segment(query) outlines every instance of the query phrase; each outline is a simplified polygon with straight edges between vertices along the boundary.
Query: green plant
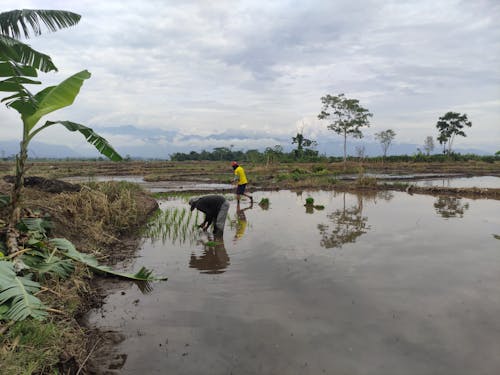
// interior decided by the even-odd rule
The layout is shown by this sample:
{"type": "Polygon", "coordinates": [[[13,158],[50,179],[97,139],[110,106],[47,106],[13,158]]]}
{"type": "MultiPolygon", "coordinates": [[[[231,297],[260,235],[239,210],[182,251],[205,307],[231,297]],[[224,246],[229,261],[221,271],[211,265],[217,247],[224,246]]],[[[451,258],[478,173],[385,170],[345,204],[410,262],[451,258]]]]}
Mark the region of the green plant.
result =
{"type": "Polygon", "coordinates": [[[164,243],[168,239],[175,243],[178,241],[181,243],[185,243],[187,239],[194,240],[197,232],[198,211],[194,212],[185,207],[181,208],[177,207],[171,207],[164,210],[159,210],[155,216],[147,225],[143,236],[149,237],[153,240],[161,239],[164,243]]]}
{"type": "Polygon", "coordinates": [[[315,205],[314,204],[314,199],[311,197],[307,197],[305,201],[306,201],[306,205],[309,206],[315,205]]]}
{"type": "Polygon", "coordinates": [[[56,70],[49,56],[40,54],[14,39],[19,36],[21,31],[19,25],[26,36],[29,35],[29,27],[34,29],[35,34],[40,34],[40,22],[45,23],[50,29],[55,30],[75,24],[79,21],[80,16],[70,12],[54,11],[14,11],[0,14],[0,26],[2,33],[0,44],[4,48],[0,50],[0,77],[5,78],[0,83],[0,91],[9,92],[9,96],[2,99],[6,106],[14,109],[20,114],[22,123],[22,139],[20,143],[20,151],[16,158],[15,182],[12,188],[9,217],[9,225],[7,235],[7,248],[10,253],[16,252],[18,248],[14,228],[20,217],[20,202],[24,181],[25,167],[29,143],[40,131],[57,124],[64,126],[67,130],[80,132],[88,142],[95,146],[100,153],[115,161],[123,159],[106,140],[84,125],[68,121],[47,121],[42,125],[37,127],[38,122],[46,115],[72,104],[79,92],[84,80],[90,78],[90,73],[84,70],[72,76],[55,86],[50,86],[33,95],[25,86],[42,83],[33,79],[38,75],[37,70],[47,71],[56,70]],[[14,38],[9,37],[9,33],[13,34],[14,38]],[[30,57],[26,59],[26,52],[30,57]]]}
{"type": "Polygon", "coordinates": [[[157,278],[152,275],[152,271],[142,267],[137,273],[133,274],[116,271],[107,266],[100,265],[94,256],[78,252],[71,242],[63,238],[47,239],[46,230],[52,226],[45,220],[40,218],[30,218],[21,220],[18,228],[27,238],[22,255],[6,260],[0,261],[0,319],[20,321],[30,317],[41,320],[47,316],[47,312],[52,310],[41,302],[36,295],[40,290],[40,285],[36,279],[41,280],[48,278],[67,278],[75,269],[74,262],[79,262],[96,271],[134,280],[144,281],[165,280],[165,276],[157,278]]]}
{"type": "Polygon", "coordinates": [[[269,205],[269,203],[270,203],[268,198],[261,198],[260,203],[259,201],[259,205],[269,205]]]}
{"type": "Polygon", "coordinates": [[[346,168],[347,152],[347,137],[352,136],[355,138],[362,138],[363,135],[360,129],[365,126],[369,128],[369,117],[373,116],[371,112],[359,105],[359,100],[346,98],[344,94],[341,94],[337,96],[327,95],[321,98],[323,105],[322,109],[318,117],[321,120],[329,120],[330,124],[326,127],[336,133],[343,136],[344,140],[344,169],[346,168]]]}
{"type": "MultiPolygon", "coordinates": [[[[38,373],[42,369],[46,370],[51,367],[56,365],[60,359],[59,355],[64,349],[64,336],[68,331],[68,328],[59,326],[53,322],[47,320],[42,322],[37,320],[29,319],[16,322],[10,326],[8,330],[1,335],[0,342],[4,348],[13,347],[17,350],[5,350],[0,353],[0,373],[5,374],[33,374],[38,373]]],[[[48,374],[57,372],[43,372],[48,374]]]]}

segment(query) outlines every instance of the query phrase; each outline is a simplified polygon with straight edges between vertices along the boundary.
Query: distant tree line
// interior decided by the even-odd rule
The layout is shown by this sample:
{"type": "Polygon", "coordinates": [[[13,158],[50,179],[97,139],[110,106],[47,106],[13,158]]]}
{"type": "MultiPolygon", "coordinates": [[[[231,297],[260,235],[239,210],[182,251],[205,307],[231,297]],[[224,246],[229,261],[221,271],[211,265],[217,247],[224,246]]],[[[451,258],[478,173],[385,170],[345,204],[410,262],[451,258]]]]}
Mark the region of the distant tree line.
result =
{"type": "Polygon", "coordinates": [[[239,150],[235,150],[225,147],[219,147],[215,148],[211,151],[203,150],[200,152],[192,151],[188,153],[178,152],[170,155],[170,160],[175,161],[200,160],[213,161],[230,161],[234,160],[257,163],[267,163],[282,162],[301,161],[305,162],[328,161],[328,157],[318,155],[318,151],[307,148],[301,148],[299,154],[296,149],[291,152],[285,152],[281,145],[276,145],[273,147],[267,147],[263,152],[256,149],[250,149],[245,151],[239,150]]]}
{"type": "MultiPolygon", "coordinates": [[[[333,156],[319,155],[317,151],[309,149],[304,150],[301,156],[297,158],[297,149],[290,152],[284,152],[282,146],[267,147],[263,152],[255,149],[244,151],[239,150],[237,151],[224,147],[220,148],[215,148],[211,151],[204,150],[200,152],[192,151],[188,153],[182,153],[180,152],[170,155],[170,160],[175,161],[230,161],[234,160],[244,162],[273,164],[271,163],[312,162],[343,162],[344,156],[333,156]]],[[[494,155],[483,155],[454,153],[448,154],[431,154],[419,152],[412,155],[397,155],[369,157],[363,156],[347,156],[345,160],[350,161],[385,162],[435,162],[458,161],[477,161],[492,162],[500,160],[500,154],[494,155]]]]}

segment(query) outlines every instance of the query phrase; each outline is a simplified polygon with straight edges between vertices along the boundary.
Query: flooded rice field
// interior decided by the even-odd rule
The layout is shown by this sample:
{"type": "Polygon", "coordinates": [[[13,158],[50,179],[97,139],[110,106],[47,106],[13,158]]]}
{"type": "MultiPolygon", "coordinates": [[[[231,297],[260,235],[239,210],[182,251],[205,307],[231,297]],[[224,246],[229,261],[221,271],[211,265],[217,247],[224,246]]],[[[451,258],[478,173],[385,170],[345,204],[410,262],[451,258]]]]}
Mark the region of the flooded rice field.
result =
{"type": "Polygon", "coordinates": [[[453,197],[411,196],[404,193],[381,192],[367,196],[346,193],[281,191],[254,193],[255,202],[268,197],[270,206],[263,207],[244,201],[239,207],[232,199],[223,240],[214,242],[210,235],[194,227],[195,213],[190,216],[186,199],[177,198],[160,202],[162,212],[149,225],[135,263],[125,265],[130,271],[144,265],[169,278],[166,282],[153,283],[147,292],[132,283],[111,293],[101,309],[93,311],[88,317],[89,323],[103,329],[121,331],[126,338],[115,348],[122,361],[113,367],[121,374],[442,374],[498,374],[500,369],[500,299],[498,295],[500,278],[500,201],[472,200],[453,197]],[[304,207],[306,199],[311,197],[316,207],[304,207]]]}
{"type": "Polygon", "coordinates": [[[103,176],[81,177],[83,176],[61,178],[61,180],[72,183],[104,182],[107,181],[123,181],[135,183],[152,192],[165,192],[174,191],[197,190],[215,190],[232,189],[232,184],[212,183],[201,183],[197,181],[174,181],[170,180],[166,181],[145,181],[142,176],[131,176],[103,176]]]}
{"type": "Polygon", "coordinates": [[[443,178],[442,177],[429,179],[423,179],[415,182],[415,186],[435,186],[440,187],[463,188],[469,188],[473,187],[484,188],[500,188],[500,177],[496,176],[474,176],[472,177],[465,177],[443,178]]]}
{"type": "MultiPolygon", "coordinates": [[[[472,187],[485,188],[500,188],[500,177],[496,176],[480,176],[468,177],[446,176],[435,174],[424,173],[407,175],[375,174],[366,173],[365,176],[376,178],[381,181],[399,181],[413,184],[417,186],[434,186],[460,188],[468,188],[472,187]]],[[[65,177],[62,180],[73,183],[77,183],[111,181],[124,181],[136,183],[148,190],[152,192],[186,191],[191,190],[217,190],[232,189],[232,184],[212,183],[202,183],[195,181],[144,181],[143,176],[104,176],[82,177],[65,177]]],[[[337,177],[341,180],[354,180],[358,178],[358,175],[346,175],[337,177]]]]}

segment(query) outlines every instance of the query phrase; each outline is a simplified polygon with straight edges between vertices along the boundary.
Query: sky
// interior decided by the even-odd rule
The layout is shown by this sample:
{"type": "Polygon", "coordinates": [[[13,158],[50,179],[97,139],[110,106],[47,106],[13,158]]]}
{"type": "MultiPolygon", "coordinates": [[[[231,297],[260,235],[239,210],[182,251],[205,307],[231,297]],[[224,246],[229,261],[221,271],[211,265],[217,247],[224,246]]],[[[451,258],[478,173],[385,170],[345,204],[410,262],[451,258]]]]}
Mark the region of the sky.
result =
{"type": "MultiPolygon", "coordinates": [[[[306,138],[321,141],[340,137],[327,128],[327,122],[318,120],[322,96],[343,94],[356,99],[373,114],[369,128],[363,129],[366,142],[374,142],[374,133],[389,129],[396,131],[395,142],[422,144],[427,136],[437,137],[436,121],[448,111],[466,113],[473,126],[466,130],[467,138],[457,137],[453,147],[468,147],[494,152],[500,149],[500,4],[497,0],[460,1],[456,0],[380,1],[325,0],[293,1],[233,1],[80,0],[48,1],[1,0],[0,11],[25,8],[70,10],[83,16],[75,27],[24,40],[33,48],[51,56],[60,71],[39,76],[44,85],[31,87],[33,92],[62,81],[71,75],[85,69],[92,73],[72,106],[47,116],[46,120],[69,120],[89,126],[108,139],[117,150],[132,146],[146,149],[162,143],[165,149],[182,149],[199,151],[213,147],[232,147],[239,149],[264,148],[292,138],[300,130],[306,138]]],[[[54,128],[40,133],[36,140],[51,144],[63,144],[83,152],[89,148],[82,136],[54,128]]],[[[1,140],[19,139],[21,131],[19,115],[12,109],[0,107],[1,140]]]]}

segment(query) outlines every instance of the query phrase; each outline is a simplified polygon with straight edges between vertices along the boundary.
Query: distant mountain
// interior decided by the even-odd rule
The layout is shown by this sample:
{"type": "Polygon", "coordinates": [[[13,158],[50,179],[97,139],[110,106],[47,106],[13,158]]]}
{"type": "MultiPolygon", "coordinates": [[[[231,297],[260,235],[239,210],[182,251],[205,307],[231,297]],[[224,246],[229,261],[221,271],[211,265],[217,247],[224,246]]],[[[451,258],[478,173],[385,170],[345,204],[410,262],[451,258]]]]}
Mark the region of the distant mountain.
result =
{"type": "MultiPolygon", "coordinates": [[[[51,145],[46,143],[33,141],[30,144],[28,151],[28,156],[38,158],[64,158],[68,157],[73,158],[81,157],[85,156],[77,153],[70,147],[58,145],[51,145]]],[[[2,158],[6,157],[10,157],[19,153],[20,146],[18,141],[0,141],[0,155],[2,158]]]]}

